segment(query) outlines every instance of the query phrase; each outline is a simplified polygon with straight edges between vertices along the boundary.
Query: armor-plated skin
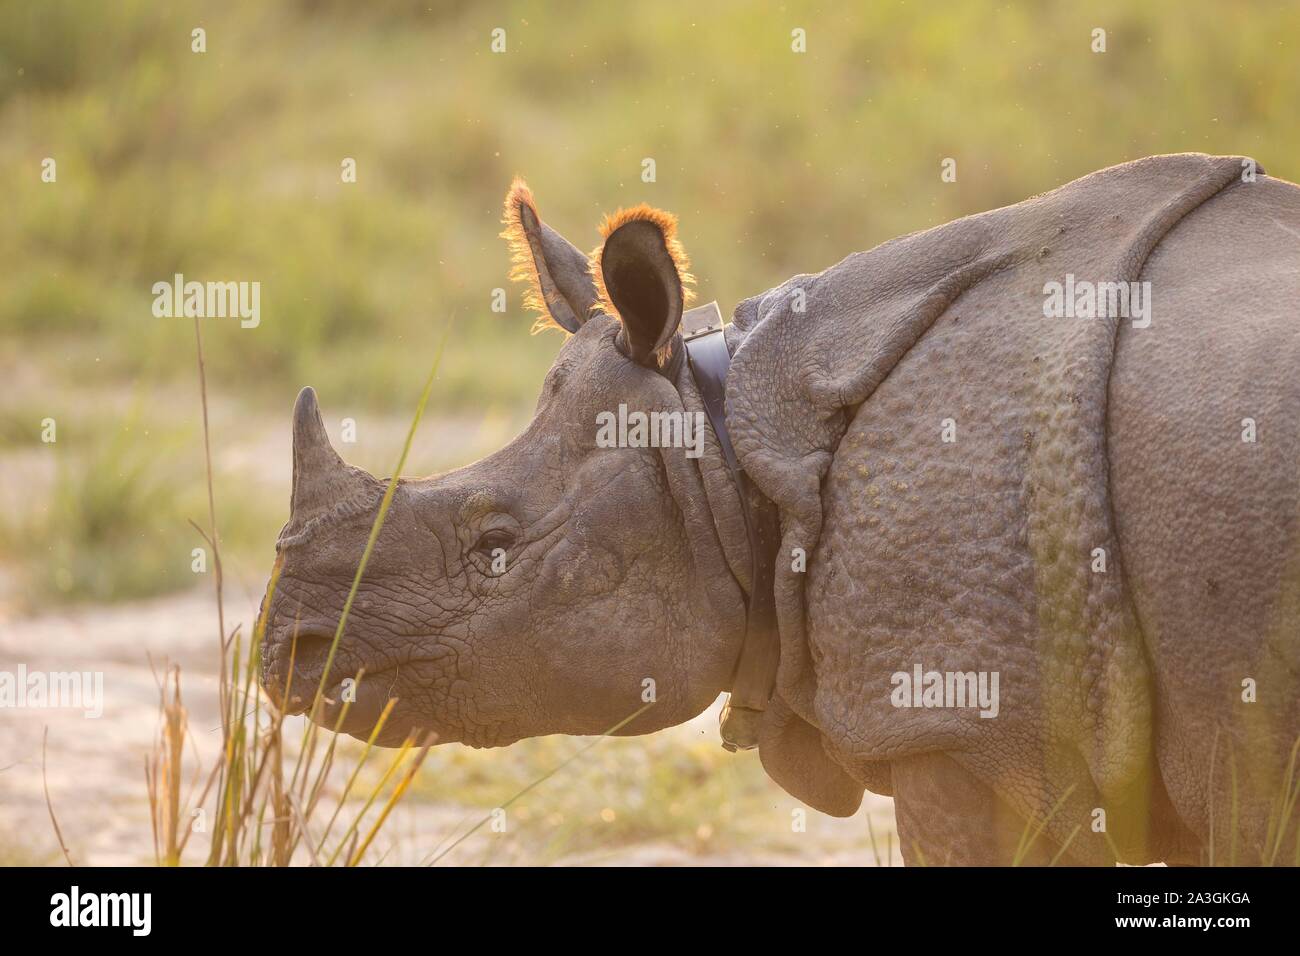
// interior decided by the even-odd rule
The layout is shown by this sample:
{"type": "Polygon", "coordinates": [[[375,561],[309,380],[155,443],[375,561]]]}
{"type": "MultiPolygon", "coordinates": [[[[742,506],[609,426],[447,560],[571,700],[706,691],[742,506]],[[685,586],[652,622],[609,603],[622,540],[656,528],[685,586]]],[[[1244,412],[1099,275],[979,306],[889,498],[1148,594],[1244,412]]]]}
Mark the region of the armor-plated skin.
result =
{"type": "MultiPolygon", "coordinates": [[[[743,468],[782,513],[776,596],[783,648],[779,680],[759,737],[763,765],[791,794],[828,813],[852,814],[865,789],[894,794],[905,860],[924,863],[1297,862],[1295,808],[1279,801],[1300,720],[1300,191],[1236,157],[1159,156],[1103,171],[1026,202],[896,240],[741,303],[729,330],[728,427],[743,468]],[[999,675],[996,717],[969,707],[899,707],[891,679],[913,669],[999,675]],[[1047,286],[1066,281],[1148,284],[1149,316],[1047,317],[1047,286]]],[[[683,363],[670,363],[688,283],[671,216],[642,208],[611,219],[591,279],[584,256],[543,223],[524,186],[507,197],[507,234],[540,308],[568,332],[528,430],[496,455],[445,476],[401,482],[340,646],[330,683],[367,668],[347,731],[364,735],[389,695],[401,699],[382,742],[396,744],[413,728],[483,747],[547,733],[600,733],[640,708],[650,679],[657,702],[620,732],[644,733],[689,719],[728,687],[744,631],[749,552],[735,490],[710,430],[700,459],[671,448],[598,448],[595,416],[616,409],[698,412],[701,403],[683,363]],[[503,574],[489,563],[498,547],[507,555],[503,574]]],[[[265,686],[282,689],[295,617],[301,621],[294,695],[309,699],[383,487],[329,452],[310,391],[296,410],[294,513],[281,538],[282,577],[268,609],[265,686]]]]}

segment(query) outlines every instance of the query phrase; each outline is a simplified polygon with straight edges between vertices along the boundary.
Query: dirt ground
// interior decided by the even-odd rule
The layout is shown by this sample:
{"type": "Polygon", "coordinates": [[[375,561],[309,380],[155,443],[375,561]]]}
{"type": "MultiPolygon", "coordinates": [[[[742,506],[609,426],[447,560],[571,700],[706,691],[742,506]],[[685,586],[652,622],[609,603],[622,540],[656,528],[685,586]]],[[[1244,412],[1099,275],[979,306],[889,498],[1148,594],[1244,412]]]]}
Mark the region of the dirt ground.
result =
{"type": "MultiPolygon", "coordinates": [[[[143,765],[157,726],[157,676],[166,662],[181,664],[183,693],[199,764],[207,768],[220,747],[216,698],[216,628],[213,595],[205,589],[153,600],[109,606],[83,606],[21,619],[0,608],[0,670],[14,670],[21,661],[30,670],[103,672],[105,711],[95,720],[73,710],[7,709],[0,712],[0,863],[62,863],[46,804],[42,781],[42,736],[48,731],[46,769],[50,798],[75,863],[112,866],[146,865],[152,862],[152,841],[143,765]]],[[[648,756],[672,785],[671,770],[662,770],[682,748],[716,746],[717,704],[693,722],[646,738],[605,741],[536,790],[531,818],[521,806],[519,833],[498,834],[482,827],[441,863],[678,864],[899,864],[890,799],[869,795],[857,817],[836,821],[808,809],[806,832],[790,833],[791,812],[801,806],[751,768],[736,776],[734,797],[726,786],[702,791],[696,782],[681,781],[682,831],[648,826],[644,837],[624,831],[607,842],[589,830],[575,848],[543,851],[535,832],[554,805],[582,813],[582,793],[613,784],[619,794],[598,811],[608,818],[626,812],[618,802],[635,793],[648,756]],[[713,812],[733,812],[751,815],[741,836],[708,842],[713,812]],[[865,816],[870,815],[877,844],[873,850],[865,816]],[[775,838],[744,836],[767,829],[775,838]]],[[[481,777],[517,771],[525,745],[473,754],[471,763],[430,761],[421,774],[431,778],[420,794],[401,804],[386,828],[377,859],[388,865],[420,863],[491,809],[492,804],[458,798],[455,777],[461,772],[481,777]]],[[[235,585],[227,593],[227,624],[252,621],[257,602],[251,588],[235,585]]],[[[195,845],[185,861],[201,862],[205,847],[195,845]]]]}

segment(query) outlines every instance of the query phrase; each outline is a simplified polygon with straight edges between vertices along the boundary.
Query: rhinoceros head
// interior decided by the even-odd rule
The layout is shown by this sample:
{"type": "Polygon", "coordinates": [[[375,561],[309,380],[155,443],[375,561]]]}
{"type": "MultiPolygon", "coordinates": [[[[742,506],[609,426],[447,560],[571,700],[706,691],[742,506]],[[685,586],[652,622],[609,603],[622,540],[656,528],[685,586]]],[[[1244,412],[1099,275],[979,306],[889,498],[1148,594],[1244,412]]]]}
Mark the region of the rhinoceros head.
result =
{"type": "Polygon", "coordinates": [[[304,388],[294,409],[292,514],[277,543],[279,572],[264,607],[263,685],[290,713],[308,710],[325,677],[318,723],[334,727],[345,699],[354,695],[342,729],[367,736],[390,698],[397,700],[378,741],[392,746],[416,730],[477,746],[500,746],[531,735],[602,733],[652,700],[654,704],[621,732],[646,733],[696,716],[726,687],[743,632],[743,601],[719,540],[718,526],[738,527],[738,516],[716,517],[705,503],[704,476],[713,445],[701,460],[684,447],[610,447],[598,440],[600,414],[687,410],[668,369],[690,282],[671,216],[643,206],[606,219],[602,246],[589,258],[541,221],[526,185],[516,181],[506,199],[506,236],[542,320],[570,332],[544,382],[533,420],[524,433],[490,457],[442,476],[400,480],[326,675],[329,648],[387,483],[343,462],[327,440],[314,391],[304,388]],[[353,694],[341,683],[365,671],[353,694]]]}

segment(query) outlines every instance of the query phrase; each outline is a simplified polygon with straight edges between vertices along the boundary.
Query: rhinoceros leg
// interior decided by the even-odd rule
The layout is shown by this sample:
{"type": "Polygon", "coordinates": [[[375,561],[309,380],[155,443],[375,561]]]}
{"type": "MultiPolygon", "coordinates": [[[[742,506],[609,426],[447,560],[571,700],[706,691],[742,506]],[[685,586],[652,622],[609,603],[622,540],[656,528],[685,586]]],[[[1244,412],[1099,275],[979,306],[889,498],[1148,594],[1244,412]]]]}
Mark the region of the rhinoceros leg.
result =
{"type": "Polygon", "coordinates": [[[1286,772],[1300,733],[1300,187],[1263,177],[1227,189],[1182,220],[1149,258],[1142,277],[1151,283],[1151,326],[1122,325],[1110,384],[1108,445],[1115,518],[1124,563],[1155,676],[1157,754],[1160,773],[1178,817],[1200,844],[1201,863],[1296,863],[1300,813],[1282,803],[1298,782],[1286,772]]]}
{"type": "Polygon", "coordinates": [[[896,822],[904,863],[909,866],[1067,865],[1080,863],[1012,810],[988,785],[943,753],[926,753],[894,761],[892,767],[896,822]]]}

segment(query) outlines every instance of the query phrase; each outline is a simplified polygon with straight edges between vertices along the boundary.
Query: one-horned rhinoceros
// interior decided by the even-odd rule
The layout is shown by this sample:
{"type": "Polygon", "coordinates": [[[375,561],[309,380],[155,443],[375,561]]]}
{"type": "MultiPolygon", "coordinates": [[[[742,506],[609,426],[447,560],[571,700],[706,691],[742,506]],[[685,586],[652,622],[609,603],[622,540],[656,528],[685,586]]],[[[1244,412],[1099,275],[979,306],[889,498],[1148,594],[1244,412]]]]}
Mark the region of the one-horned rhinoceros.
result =
{"type": "MultiPolygon", "coordinates": [[[[690,278],[673,217],[643,205],[605,219],[602,245],[588,257],[542,222],[528,188],[516,181],[506,198],[506,236],[542,321],[567,331],[527,431],[495,454],[444,476],[400,480],[336,650],[317,721],[334,726],[340,680],[365,670],[343,729],[365,735],[391,697],[398,699],[379,741],[391,746],[416,730],[477,747],[502,746],[535,734],[600,734],[655,700],[619,733],[643,734],[691,719],[746,674],[746,714],[765,770],[794,797],[832,815],[853,814],[866,789],[894,796],[904,860],[933,863],[1075,862],[1296,863],[1300,664],[1300,190],[1239,157],[1159,156],[1106,169],[1024,202],[897,239],[743,301],[714,345],[724,345],[725,412],[706,417],[724,379],[682,339],[690,278]],[[780,657],[764,682],[764,619],[780,657]]],[[[292,514],[278,541],[279,574],[265,608],[264,686],[292,713],[317,692],[342,609],[386,484],[339,459],[327,441],[313,391],[304,389],[295,408],[292,514]],[[283,701],[294,634],[293,699],[283,701]]]]}

